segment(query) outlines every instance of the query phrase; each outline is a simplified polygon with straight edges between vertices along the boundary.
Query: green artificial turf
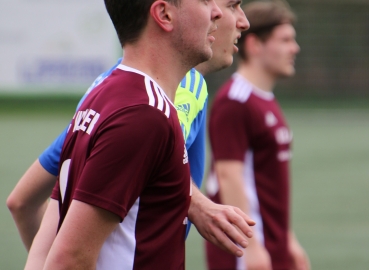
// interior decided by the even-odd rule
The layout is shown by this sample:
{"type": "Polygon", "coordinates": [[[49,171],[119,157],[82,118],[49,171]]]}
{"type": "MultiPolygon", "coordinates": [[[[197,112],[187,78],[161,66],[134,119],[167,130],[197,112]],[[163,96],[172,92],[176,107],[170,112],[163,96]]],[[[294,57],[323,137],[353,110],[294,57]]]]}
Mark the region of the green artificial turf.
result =
{"type": "MultiPolygon", "coordinates": [[[[302,105],[281,102],[285,107],[285,114],[294,133],[292,171],[292,223],[297,236],[309,255],[313,270],[355,270],[367,269],[369,264],[368,250],[369,246],[369,107],[352,105],[346,106],[318,103],[312,102],[302,105]]],[[[73,98],[65,101],[50,100],[26,102],[3,102],[0,111],[0,172],[1,178],[0,201],[0,269],[22,269],[26,259],[26,254],[10,214],[5,205],[6,198],[18,180],[27,168],[64,128],[72,116],[77,101],[73,98]]],[[[203,242],[197,231],[193,228],[187,241],[186,265],[188,270],[199,270],[206,269],[203,254],[203,242]]]]}

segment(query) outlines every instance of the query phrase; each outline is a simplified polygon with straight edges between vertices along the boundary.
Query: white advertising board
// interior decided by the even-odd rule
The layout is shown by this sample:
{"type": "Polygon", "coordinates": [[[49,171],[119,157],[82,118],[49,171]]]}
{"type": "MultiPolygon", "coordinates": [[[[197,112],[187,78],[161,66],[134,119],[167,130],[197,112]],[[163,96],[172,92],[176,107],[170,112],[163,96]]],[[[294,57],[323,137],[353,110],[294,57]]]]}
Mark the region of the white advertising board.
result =
{"type": "Polygon", "coordinates": [[[101,73],[113,65],[121,53],[114,28],[106,11],[103,0],[0,0],[0,92],[25,92],[29,93],[38,92],[58,92],[79,91],[84,92],[91,82],[101,73]]]}

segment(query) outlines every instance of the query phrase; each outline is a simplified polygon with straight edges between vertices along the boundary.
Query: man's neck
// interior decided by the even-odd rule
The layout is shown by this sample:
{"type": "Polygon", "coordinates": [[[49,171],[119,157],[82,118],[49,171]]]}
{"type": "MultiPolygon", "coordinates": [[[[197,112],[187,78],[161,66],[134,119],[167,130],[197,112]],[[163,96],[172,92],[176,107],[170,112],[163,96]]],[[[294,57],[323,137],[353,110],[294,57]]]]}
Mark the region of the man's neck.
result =
{"type": "Polygon", "coordinates": [[[250,82],[252,84],[256,87],[264,91],[268,92],[272,92],[276,82],[276,79],[271,75],[261,68],[259,68],[259,66],[241,62],[238,67],[237,72],[250,82]]]}
{"type": "Polygon", "coordinates": [[[171,56],[176,55],[173,53],[168,53],[168,50],[155,48],[155,47],[139,42],[132,45],[128,45],[124,47],[124,57],[122,61],[122,64],[136,69],[146,74],[156,81],[164,91],[171,101],[174,102],[176,90],[180,82],[190,68],[181,66],[178,60],[171,56]]]}

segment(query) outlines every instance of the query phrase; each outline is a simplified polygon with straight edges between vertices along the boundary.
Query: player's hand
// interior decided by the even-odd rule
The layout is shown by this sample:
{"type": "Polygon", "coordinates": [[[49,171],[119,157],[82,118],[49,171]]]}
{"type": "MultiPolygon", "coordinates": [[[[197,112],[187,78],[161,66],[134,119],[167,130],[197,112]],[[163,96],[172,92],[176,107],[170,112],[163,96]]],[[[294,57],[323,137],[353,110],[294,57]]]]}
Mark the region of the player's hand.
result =
{"type": "Polygon", "coordinates": [[[289,239],[288,246],[291,259],[291,270],[310,270],[310,264],[309,259],[306,253],[292,232],[289,235],[289,239]]]}
{"type": "Polygon", "coordinates": [[[224,250],[236,256],[241,257],[243,254],[243,248],[248,247],[248,238],[252,237],[252,231],[250,227],[256,223],[249,218],[246,214],[236,207],[217,204],[214,203],[207,198],[196,188],[194,188],[190,206],[188,216],[191,221],[196,227],[199,233],[207,240],[224,250]]]}
{"type": "Polygon", "coordinates": [[[246,250],[245,255],[245,263],[247,267],[245,268],[248,270],[272,270],[272,268],[271,259],[269,254],[265,247],[257,241],[252,241],[249,246],[246,250]]]}

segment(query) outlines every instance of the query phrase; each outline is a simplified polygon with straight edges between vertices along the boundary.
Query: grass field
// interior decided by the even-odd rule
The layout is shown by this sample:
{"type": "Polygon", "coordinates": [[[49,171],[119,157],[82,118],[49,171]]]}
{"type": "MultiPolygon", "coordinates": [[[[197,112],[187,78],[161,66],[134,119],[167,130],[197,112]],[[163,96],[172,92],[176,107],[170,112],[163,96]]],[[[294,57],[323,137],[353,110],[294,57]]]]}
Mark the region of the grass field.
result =
{"type": "MultiPolygon", "coordinates": [[[[313,270],[354,270],[369,269],[369,151],[369,106],[361,106],[357,109],[354,103],[344,109],[339,106],[319,103],[319,108],[313,103],[302,106],[286,106],[285,113],[294,134],[294,155],[292,165],[293,187],[292,206],[293,218],[292,223],[298,237],[310,256],[313,270]]],[[[22,269],[26,259],[26,253],[18,236],[16,228],[6,207],[5,202],[7,196],[25,170],[62,129],[67,125],[76,102],[63,104],[57,101],[51,106],[42,106],[38,103],[18,103],[0,102],[0,174],[1,178],[0,199],[0,268],[5,270],[22,269]]],[[[203,243],[196,230],[192,229],[187,244],[187,270],[204,270],[203,243]]]]}

